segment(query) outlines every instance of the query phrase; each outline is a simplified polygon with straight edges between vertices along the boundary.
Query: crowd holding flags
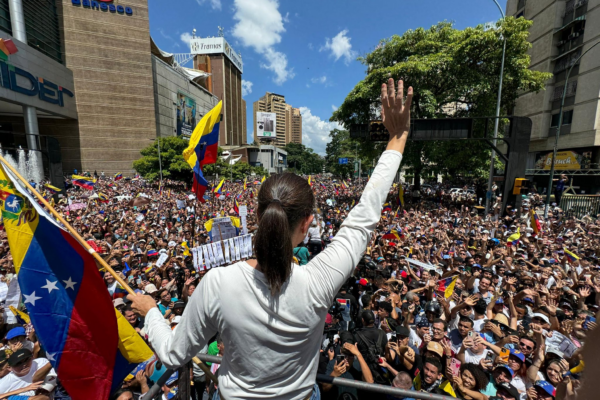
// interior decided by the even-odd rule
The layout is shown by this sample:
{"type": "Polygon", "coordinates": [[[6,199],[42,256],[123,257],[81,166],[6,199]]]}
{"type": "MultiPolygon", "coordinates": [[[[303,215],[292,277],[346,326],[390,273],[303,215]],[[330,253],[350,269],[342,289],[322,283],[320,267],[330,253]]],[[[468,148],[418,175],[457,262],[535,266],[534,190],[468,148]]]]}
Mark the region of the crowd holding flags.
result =
{"type": "Polygon", "coordinates": [[[382,213],[383,212],[391,212],[392,210],[391,205],[389,203],[385,203],[383,207],[382,213]]]}
{"type": "Polygon", "coordinates": [[[96,180],[92,178],[78,175],[72,175],[72,184],[89,190],[93,190],[95,183],[96,185],[96,180]]]}
{"type": "Polygon", "coordinates": [[[570,262],[574,262],[580,259],[579,258],[576,254],[575,254],[571,252],[565,248],[563,249],[565,254],[565,255],[568,259],[570,262]]]}
{"type": "Polygon", "coordinates": [[[234,211],[238,216],[240,215],[239,208],[239,204],[237,200],[237,197],[234,201],[234,208],[233,206],[234,211]]]}
{"type": "Polygon", "coordinates": [[[46,190],[48,192],[53,195],[58,193],[62,190],[54,186],[49,184],[45,184],[44,187],[46,190]]]}
{"type": "Polygon", "coordinates": [[[507,242],[507,244],[508,246],[517,245],[520,239],[520,228],[518,228],[516,233],[514,233],[508,237],[507,242]]]}
{"type": "Polygon", "coordinates": [[[531,208],[530,215],[530,222],[531,228],[532,228],[535,235],[537,235],[541,230],[541,225],[539,221],[539,219],[536,212],[532,209],[531,208]]]}
{"type": "Polygon", "coordinates": [[[214,188],[213,192],[215,195],[215,197],[219,198],[222,193],[223,186],[225,181],[225,179],[222,179],[218,185],[214,188]]]}
{"type": "Polygon", "coordinates": [[[444,292],[444,296],[446,300],[447,299],[451,297],[454,291],[457,279],[458,279],[459,275],[454,276],[446,278],[438,281],[438,291],[443,292],[444,292]]]}
{"type": "Polygon", "coordinates": [[[100,202],[104,203],[108,203],[109,201],[108,196],[106,194],[99,192],[98,193],[98,198],[100,202]]]}
{"type": "Polygon", "coordinates": [[[123,177],[122,173],[118,172],[120,173],[115,174],[114,177],[114,181],[117,181],[123,179],[123,177]]]}
{"type": "Polygon", "coordinates": [[[19,284],[32,324],[52,366],[57,372],[59,379],[73,400],[104,399],[121,386],[122,381],[136,365],[149,359],[154,354],[140,336],[120,313],[115,310],[94,258],[71,234],[64,230],[22,185],[21,181],[6,164],[0,162],[0,189],[8,194],[2,205],[5,228],[19,284]]]}
{"type": "Polygon", "coordinates": [[[208,187],[208,183],[203,174],[202,170],[202,166],[215,163],[217,160],[218,142],[218,138],[222,105],[222,100],[205,115],[197,125],[190,138],[189,144],[182,154],[184,158],[193,170],[193,181],[192,190],[200,202],[205,203],[204,194],[208,187]]]}

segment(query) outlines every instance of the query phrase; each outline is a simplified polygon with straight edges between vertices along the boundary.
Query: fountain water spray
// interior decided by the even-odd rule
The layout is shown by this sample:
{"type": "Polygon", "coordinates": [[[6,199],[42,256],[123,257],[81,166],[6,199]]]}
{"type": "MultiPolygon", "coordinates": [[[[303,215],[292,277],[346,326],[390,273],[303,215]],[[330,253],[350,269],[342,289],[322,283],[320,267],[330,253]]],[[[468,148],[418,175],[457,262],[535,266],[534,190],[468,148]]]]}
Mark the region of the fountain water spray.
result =
{"type": "Polygon", "coordinates": [[[42,166],[40,158],[41,154],[38,151],[30,150],[29,149],[27,159],[27,163],[28,179],[36,183],[40,183],[43,179],[42,166]]]}
{"type": "Polygon", "coordinates": [[[20,174],[28,181],[30,181],[30,178],[28,174],[27,167],[27,163],[25,151],[19,145],[19,149],[17,150],[18,160],[17,169],[20,174]]]}

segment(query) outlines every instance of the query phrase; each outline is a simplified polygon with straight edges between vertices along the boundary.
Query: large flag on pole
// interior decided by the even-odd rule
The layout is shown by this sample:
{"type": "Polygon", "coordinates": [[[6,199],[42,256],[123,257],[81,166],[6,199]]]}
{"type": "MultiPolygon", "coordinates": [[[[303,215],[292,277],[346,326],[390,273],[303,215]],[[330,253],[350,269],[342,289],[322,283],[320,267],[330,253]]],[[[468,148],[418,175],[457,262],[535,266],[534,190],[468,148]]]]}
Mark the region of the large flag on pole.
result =
{"type": "Polygon", "coordinates": [[[76,239],[58,225],[53,218],[26,190],[15,175],[4,164],[0,164],[0,189],[6,197],[2,207],[2,213],[11,251],[24,301],[38,337],[61,382],[73,400],[107,399],[113,391],[119,388],[123,380],[135,366],[151,357],[153,353],[128,322],[123,330],[117,319],[119,313],[115,310],[94,258],[76,239]]]}
{"type": "Polygon", "coordinates": [[[219,129],[222,104],[221,100],[216,106],[205,115],[197,125],[192,134],[190,140],[188,147],[184,150],[183,155],[184,158],[193,170],[193,177],[192,190],[199,201],[205,203],[204,194],[209,184],[203,175],[202,166],[215,163],[217,159],[219,129]]]}

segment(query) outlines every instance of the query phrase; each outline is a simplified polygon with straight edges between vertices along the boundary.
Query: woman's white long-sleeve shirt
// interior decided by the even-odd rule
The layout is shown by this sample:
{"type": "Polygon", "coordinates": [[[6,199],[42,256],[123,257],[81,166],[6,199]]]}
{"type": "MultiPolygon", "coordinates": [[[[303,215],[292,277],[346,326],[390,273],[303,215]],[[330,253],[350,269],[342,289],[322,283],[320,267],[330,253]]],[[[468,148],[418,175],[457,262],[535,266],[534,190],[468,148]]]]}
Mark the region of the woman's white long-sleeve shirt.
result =
{"type": "Polygon", "coordinates": [[[272,297],[263,274],[244,262],[209,271],[191,297],[175,333],[169,328],[157,307],[148,312],[145,321],[150,343],[163,363],[170,368],[179,367],[196,355],[216,332],[220,332],[225,346],[224,357],[219,373],[219,389],[226,400],[260,398],[301,400],[309,394],[315,382],[319,352],[326,313],[338,291],[357,265],[381,216],[381,209],[403,157],[398,151],[384,151],[357,205],[349,214],[338,233],[327,248],[305,266],[294,265],[289,279],[278,296],[272,297]]]}

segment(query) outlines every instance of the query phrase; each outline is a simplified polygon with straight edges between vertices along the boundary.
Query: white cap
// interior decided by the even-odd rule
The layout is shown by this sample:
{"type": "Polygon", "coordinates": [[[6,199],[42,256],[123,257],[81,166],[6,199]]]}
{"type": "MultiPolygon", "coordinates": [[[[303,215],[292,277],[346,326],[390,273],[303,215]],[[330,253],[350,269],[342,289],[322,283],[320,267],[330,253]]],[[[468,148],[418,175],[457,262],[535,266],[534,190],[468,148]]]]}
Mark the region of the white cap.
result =
{"type": "Polygon", "coordinates": [[[118,298],[113,300],[113,305],[115,308],[119,306],[124,306],[125,304],[123,299],[122,298],[118,298]]]}
{"type": "Polygon", "coordinates": [[[175,316],[171,322],[171,326],[173,324],[179,324],[181,320],[181,316],[177,315],[179,316],[175,316]]]}
{"type": "Polygon", "coordinates": [[[539,313],[533,313],[532,316],[532,318],[534,318],[536,317],[541,319],[547,323],[548,324],[550,324],[550,320],[549,319],[545,314],[539,313]]]}
{"type": "Polygon", "coordinates": [[[174,247],[176,246],[176,242],[174,241],[170,241],[169,243],[168,241],[168,246],[170,247],[174,247]]]}
{"type": "Polygon", "coordinates": [[[144,290],[146,293],[147,294],[152,294],[158,291],[158,290],[154,284],[149,284],[145,286],[144,290]]]}

